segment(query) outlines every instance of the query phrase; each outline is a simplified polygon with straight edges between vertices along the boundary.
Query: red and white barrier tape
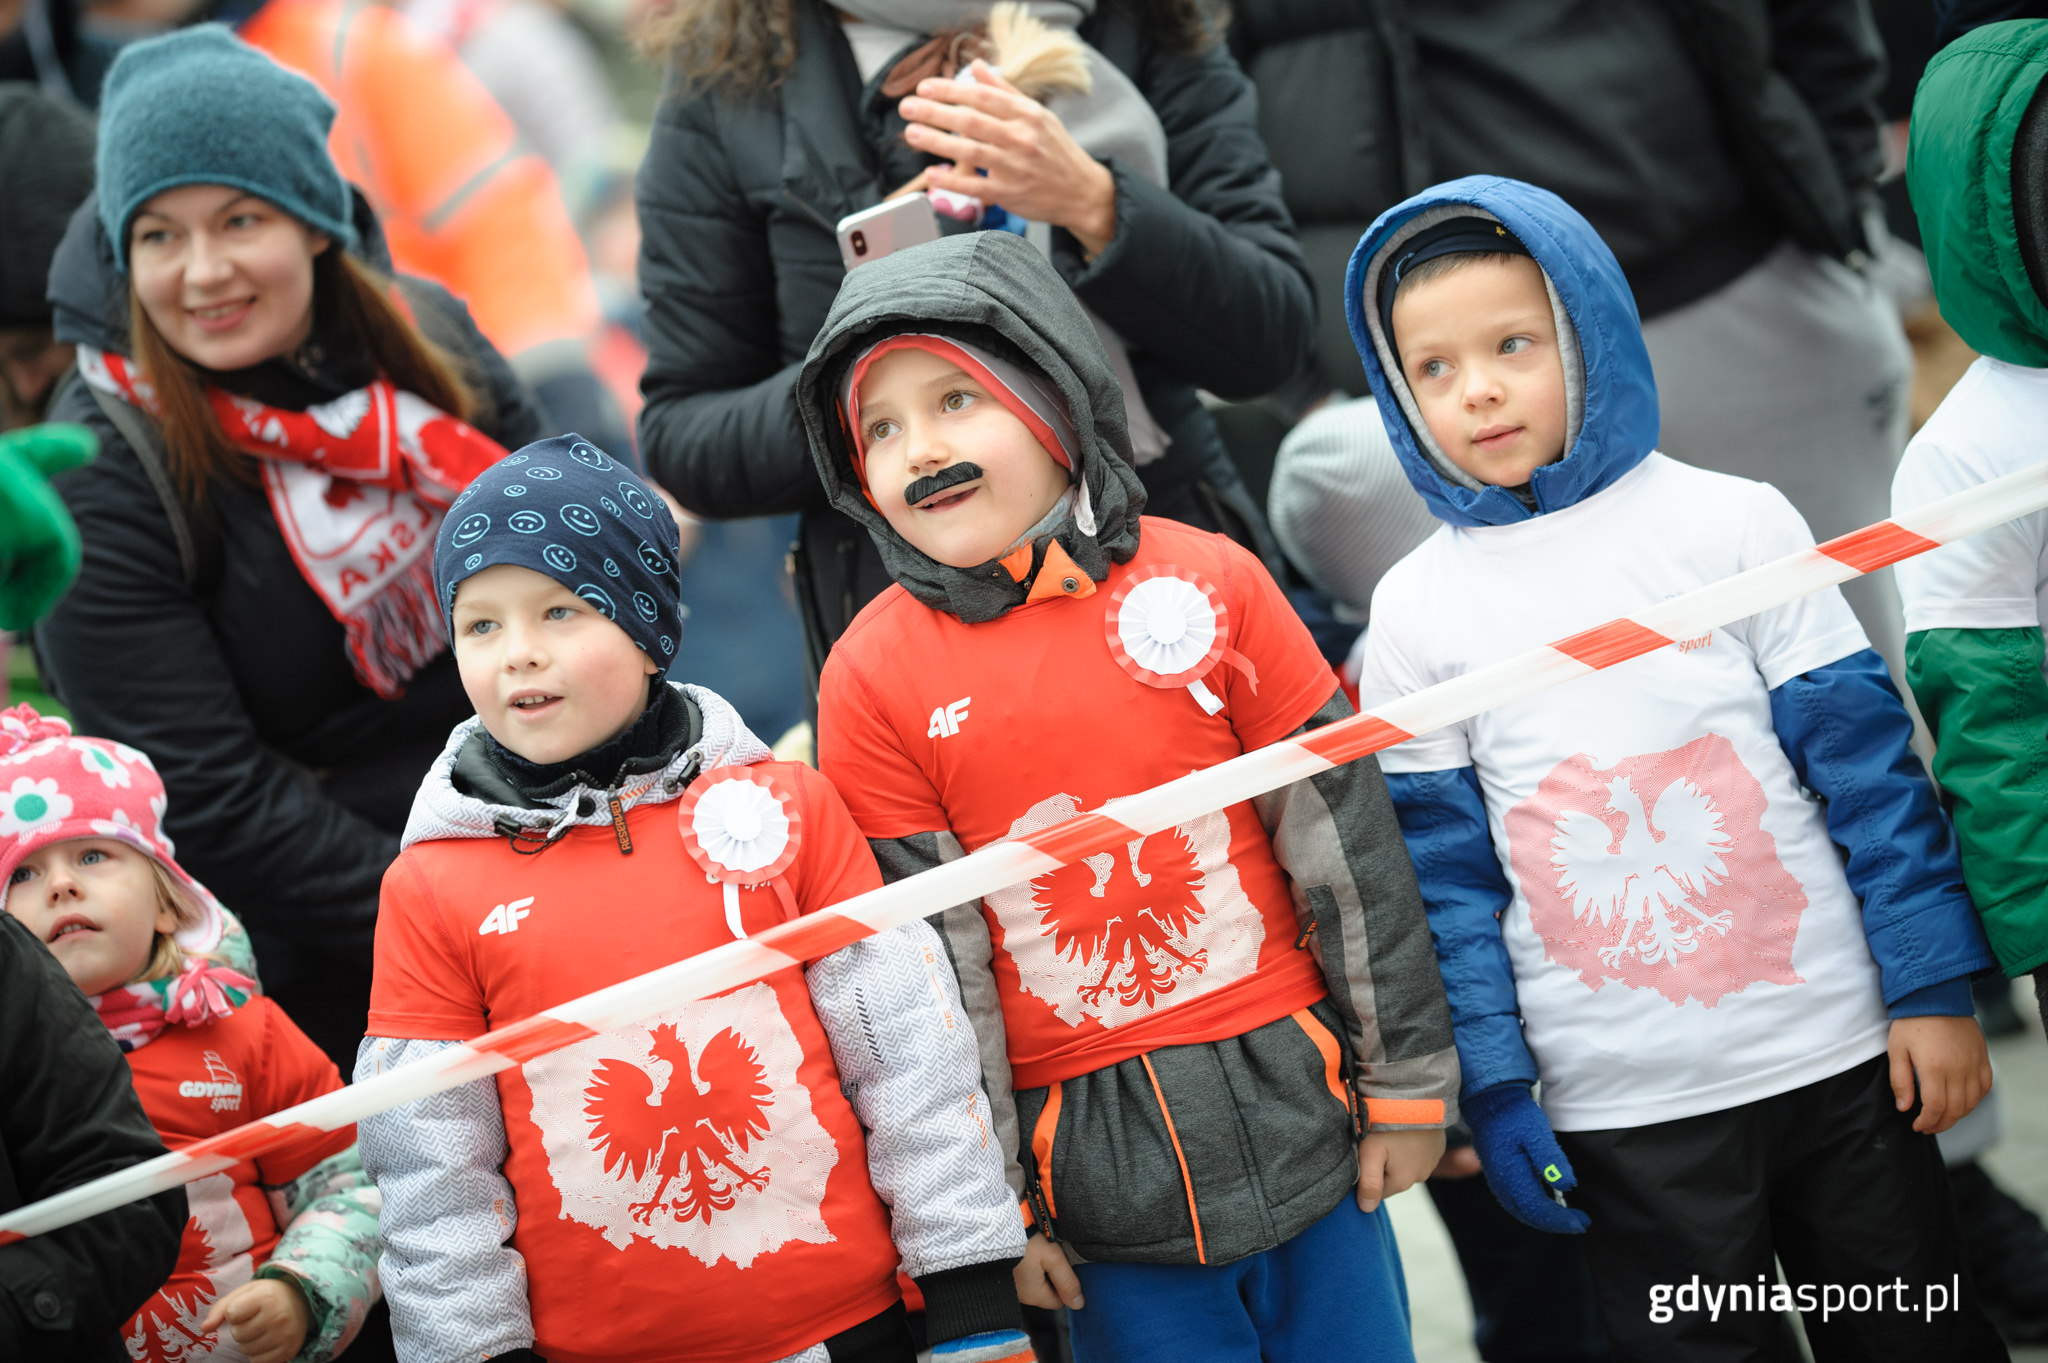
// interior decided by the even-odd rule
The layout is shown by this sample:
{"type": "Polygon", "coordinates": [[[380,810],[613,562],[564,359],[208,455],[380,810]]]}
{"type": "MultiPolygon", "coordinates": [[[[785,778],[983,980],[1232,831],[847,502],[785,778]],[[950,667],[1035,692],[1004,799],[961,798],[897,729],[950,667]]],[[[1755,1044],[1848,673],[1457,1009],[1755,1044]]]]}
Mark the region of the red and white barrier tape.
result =
{"type": "Polygon", "coordinates": [[[0,1216],[0,1244],[43,1233],[224,1169],[318,1131],[330,1131],[685,1003],[747,984],[870,936],[1194,819],[1508,702],[1730,623],[2048,506],[2048,461],[1929,505],[1459,677],[1293,739],[1283,740],[1116,802],[1116,817],[1090,812],[1016,840],[993,844],[954,862],[604,989],[426,1058],[0,1216]]]}

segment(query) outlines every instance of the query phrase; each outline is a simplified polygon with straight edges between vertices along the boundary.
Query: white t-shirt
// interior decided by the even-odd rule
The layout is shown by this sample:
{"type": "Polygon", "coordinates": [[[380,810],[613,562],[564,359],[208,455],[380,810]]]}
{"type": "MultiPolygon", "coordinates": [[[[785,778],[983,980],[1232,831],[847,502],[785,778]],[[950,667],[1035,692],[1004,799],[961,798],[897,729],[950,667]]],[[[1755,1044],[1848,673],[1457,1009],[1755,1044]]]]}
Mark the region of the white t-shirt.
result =
{"type": "MultiPolygon", "coordinates": [[[[1380,753],[1388,773],[1476,767],[1495,848],[1515,898],[1500,920],[1547,1114],[1560,1131],[1632,1127],[1730,1108],[1829,1077],[1886,1050],[1888,1023],[1877,969],[1820,803],[1803,791],[1771,725],[1770,689],[1869,646],[1840,593],[1833,588],[1526,698],[1380,753]]],[[[1360,696],[1367,706],[1441,682],[1812,545],[1808,526],[1774,487],[1698,469],[1655,453],[1613,485],[1577,505],[1506,527],[1442,528],[1385,576],[1373,599],[1360,696]]]]}
{"type": "MultiPolygon", "coordinates": [[[[2021,367],[1986,357],[1977,359],[1906,449],[1892,485],[1892,505],[1895,515],[2048,459],[2048,369],[2021,367]]],[[[1897,564],[1895,568],[1908,631],[2040,627],[2048,620],[2048,510],[2042,510],[1897,564]]]]}

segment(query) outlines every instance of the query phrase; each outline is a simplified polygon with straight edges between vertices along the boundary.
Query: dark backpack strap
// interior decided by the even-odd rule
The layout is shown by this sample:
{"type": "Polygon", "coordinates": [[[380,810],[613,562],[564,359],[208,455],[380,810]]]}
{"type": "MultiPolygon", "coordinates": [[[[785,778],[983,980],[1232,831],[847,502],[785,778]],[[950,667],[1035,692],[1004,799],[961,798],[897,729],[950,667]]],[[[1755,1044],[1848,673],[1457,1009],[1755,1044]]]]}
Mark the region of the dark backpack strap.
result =
{"type": "Polygon", "coordinates": [[[199,578],[199,558],[189,512],[180,498],[170,475],[158,427],[145,413],[124,401],[88,384],[87,388],[97,405],[132,449],[158,497],[167,516],[178,553],[183,579],[187,590],[196,590],[199,578]]]}

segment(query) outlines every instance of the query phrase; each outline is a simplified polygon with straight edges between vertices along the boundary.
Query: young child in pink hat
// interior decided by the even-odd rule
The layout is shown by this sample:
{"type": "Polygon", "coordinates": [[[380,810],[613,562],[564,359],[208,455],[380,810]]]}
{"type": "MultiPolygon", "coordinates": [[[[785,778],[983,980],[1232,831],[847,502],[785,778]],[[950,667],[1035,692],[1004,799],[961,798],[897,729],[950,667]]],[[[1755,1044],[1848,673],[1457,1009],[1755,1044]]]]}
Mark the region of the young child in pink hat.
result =
{"type": "MultiPolygon", "coordinates": [[[[73,736],[68,724],[21,705],[0,714],[0,881],[6,911],[46,944],[125,1053],[142,1106],[167,1147],[176,1149],[342,1086],[336,1068],[260,989],[243,929],[209,892],[180,867],[162,825],[167,796],[149,757],[117,742],[73,736]]],[[[376,1297],[378,1195],[363,1173],[351,1127],[195,1181],[188,1188],[189,1218],[174,1273],[124,1328],[131,1359],[250,1359],[254,1363],[322,1363],[350,1343],[376,1297]]]]}

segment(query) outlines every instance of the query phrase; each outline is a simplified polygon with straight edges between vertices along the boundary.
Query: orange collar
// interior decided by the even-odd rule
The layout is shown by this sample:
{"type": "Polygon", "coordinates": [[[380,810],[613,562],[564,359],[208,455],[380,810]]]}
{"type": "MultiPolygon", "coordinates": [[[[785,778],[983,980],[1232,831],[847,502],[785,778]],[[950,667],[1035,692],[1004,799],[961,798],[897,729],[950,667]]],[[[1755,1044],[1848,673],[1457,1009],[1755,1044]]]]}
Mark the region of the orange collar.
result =
{"type": "MultiPolygon", "coordinates": [[[[1044,560],[1029,591],[1025,604],[1062,596],[1083,599],[1095,593],[1098,584],[1077,566],[1058,540],[1048,541],[1044,560]]],[[[998,561],[1016,582],[1023,582],[1030,573],[1033,556],[1032,546],[1028,541],[998,561]]]]}

